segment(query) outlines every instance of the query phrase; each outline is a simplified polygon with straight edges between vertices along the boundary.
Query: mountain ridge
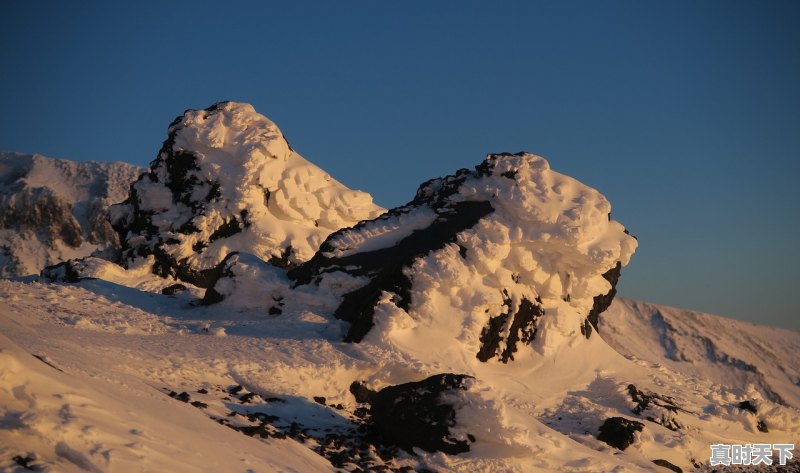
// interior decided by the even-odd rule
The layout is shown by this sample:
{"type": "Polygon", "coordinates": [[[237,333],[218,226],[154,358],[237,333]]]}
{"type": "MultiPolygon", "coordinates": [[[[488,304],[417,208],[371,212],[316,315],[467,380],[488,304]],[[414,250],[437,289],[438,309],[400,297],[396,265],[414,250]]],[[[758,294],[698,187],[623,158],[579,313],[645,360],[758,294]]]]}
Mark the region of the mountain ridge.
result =
{"type": "Polygon", "coordinates": [[[117,236],[104,217],[107,208],[121,199],[131,182],[143,169],[127,163],[78,162],[45,157],[37,154],[2,152],[0,158],[0,221],[0,276],[38,274],[43,267],[66,259],[87,256],[96,251],[113,251],[119,247],[117,236]]]}

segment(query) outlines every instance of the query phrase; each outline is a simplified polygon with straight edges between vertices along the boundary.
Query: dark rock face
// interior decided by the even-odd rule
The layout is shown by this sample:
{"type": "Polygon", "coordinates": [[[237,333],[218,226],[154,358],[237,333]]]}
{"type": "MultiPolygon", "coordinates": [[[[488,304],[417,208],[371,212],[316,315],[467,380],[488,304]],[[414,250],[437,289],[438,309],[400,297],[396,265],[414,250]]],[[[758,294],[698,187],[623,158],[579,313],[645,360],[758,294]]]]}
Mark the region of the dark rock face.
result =
{"type": "Polygon", "coordinates": [[[207,384],[208,388],[197,389],[192,396],[186,392],[178,392],[165,387],[162,391],[177,401],[187,403],[197,408],[212,420],[244,435],[269,442],[272,439],[291,439],[306,447],[327,460],[336,471],[400,473],[435,473],[425,468],[423,459],[411,457],[396,446],[381,444],[373,427],[368,409],[360,406],[350,417],[342,404],[328,404],[324,397],[316,396],[312,399],[297,397],[282,398],[263,395],[249,390],[240,385],[227,387],[207,384]],[[300,419],[291,415],[291,411],[305,411],[316,414],[300,419]],[[338,418],[337,426],[333,428],[327,419],[338,418]],[[285,417],[282,408],[276,412],[276,406],[290,407],[285,417]]]}
{"type": "Polygon", "coordinates": [[[581,331],[587,338],[591,337],[592,329],[598,330],[599,315],[610,307],[617,292],[616,288],[621,274],[621,264],[619,261],[615,267],[603,274],[603,277],[611,284],[612,288],[607,294],[595,296],[593,306],[587,318],[588,324],[584,324],[581,331]]]}
{"type": "Polygon", "coordinates": [[[746,401],[741,401],[738,405],[739,408],[750,412],[754,414],[757,414],[757,409],[755,404],[754,401],[748,400],[744,400],[746,401]]]}
{"type": "Polygon", "coordinates": [[[484,363],[496,356],[504,363],[514,359],[513,353],[517,351],[517,342],[528,345],[535,339],[536,331],[536,321],[545,313],[541,305],[535,304],[527,299],[523,298],[517,310],[513,315],[509,330],[505,330],[511,317],[512,303],[506,291],[504,304],[507,309],[506,312],[490,319],[487,325],[482,331],[480,337],[481,347],[476,357],[484,363]],[[500,347],[501,342],[505,342],[505,346],[501,352],[500,347]]]}
{"type": "Polygon", "coordinates": [[[354,381],[349,388],[350,393],[353,395],[358,403],[371,403],[374,398],[376,394],[376,391],[370,389],[362,382],[358,381],[354,381]]]}
{"type": "Polygon", "coordinates": [[[432,224],[424,229],[416,231],[392,247],[357,253],[340,257],[329,257],[324,253],[333,251],[328,242],[337,236],[338,232],[330,236],[312,259],[289,272],[289,277],[299,285],[311,283],[314,278],[333,269],[344,271],[355,276],[370,276],[370,282],[364,286],[344,295],[341,303],[334,313],[336,318],[350,322],[351,326],[344,340],[348,342],[360,342],[373,325],[374,309],[384,291],[394,293],[396,297],[395,304],[407,311],[411,302],[410,288],[412,283],[403,272],[403,268],[411,265],[415,259],[442,248],[448,243],[454,242],[457,233],[470,227],[493,210],[489,202],[460,202],[436,209],[438,216],[432,224]]]}
{"type": "Polygon", "coordinates": [[[177,283],[179,284],[174,284],[166,287],[161,290],[162,294],[167,295],[175,295],[186,290],[187,289],[185,285],[181,284],[177,283]]]}
{"type": "Polygon", "coordinates": [[[635,433],[643,430],[644,426],[642,423],[620,417],[610,417],[604,422],[599,429],[598,439],[619,450],[624,450],[635,442],[635,433]]]}
{"type": "Polygon", "coordinates": [[[668,469],[673,471],[677,473],[683,473],[682,469],[666,460],[662,459],[655,459],[657,460],[653,460],[653,463],[657,465],[668,469]]]}
{"type": "Polygon", "coordinates": [[[78,282],[82,279],[81,274],[81,268],[76,266],[77,260],[69,260],[58,264],[45,267],[40,274],[44,278],[51,282],[59,282],[74,283],[78,282]]]}
{"type": "Polygon", "coordinates": [[[77,248],[83,243],[83,233],[80,225],[74,216],[71,203],[60,197],[48,188],[24,188],[16,193],[8,195],[0,195],[0,208],[4,209],[0,214],[0,228],[23,230],[29,230],[41,234],[50,248],[54,248],[57,241],[63,241],[68,247],[77,248]]]}
{"type": "Polygon", "coordinates": [[[372,419],[382,442],[400,447],[410,452],[414,446],[429,452],[439,451],[450,454],[456,454],[469,451],[469,441],[453,438],[448,430],[456,424],[456,413],[454,407],[442,399],[442,395],[451,391],[468,390],[470,376],[453,374],[438,374],[421,381],[386,387],[371,396],[371,409],[372,419]]]}

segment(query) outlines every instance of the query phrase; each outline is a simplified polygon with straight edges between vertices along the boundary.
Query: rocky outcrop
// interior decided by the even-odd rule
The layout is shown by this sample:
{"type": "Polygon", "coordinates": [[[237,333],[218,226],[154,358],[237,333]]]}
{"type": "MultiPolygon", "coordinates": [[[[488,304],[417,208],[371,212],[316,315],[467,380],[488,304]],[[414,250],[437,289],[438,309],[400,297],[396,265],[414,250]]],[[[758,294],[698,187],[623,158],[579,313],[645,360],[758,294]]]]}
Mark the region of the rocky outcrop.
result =
{"type": "Polygon", "coordinates": [[[508,311],[495,317],[492,317],[482,331],[480,336],[481,348],[476,356],[479,360],[485,362],[496,356],[504,363],[514,359],[513,355],[517,350],[517,343],[530,344],[536,336],[536,322],[544,313],[539,300],[535,303],[523,298],[513,316],[511,312],[512,300],[506,296],[504,303],[508,311]],[[505,340],[502,335],[504,327],[509,326],[508,335],[505,340]],[[502,343],[504,348],[500,349],[502,343]]]}
{"type": "Polygon", "coordinates": [[[451,206],[434,209],[437,217],[426,227],[413,232],[390,247],[338,256],[327,256],[334,252],[333,244],[327,241],[313,259],[288,273],[297,284],[307,284],[334,267],[354,277],[368,277],[369,283],[343,295],[341,303],[334,313],[335,317],[350,322],[351,327],[344,340],[350,342],[360,342],[373,325],[374,309],[385,291],[395,294],[394,302],[405,310],[409,310],[411,301],[411,282],[404,272],[417,258],[422,257],[433,251],[442,249],[447,243],[454,243],[457,233],[470,227],[493,210],[489,202],[458,202],[451,206]]]}
{"type": "Polygon", "coordinates": [[[451,429],[456,426],[457,420],[454,405],[445,398],[447,394],[469,389],[471,376],[446,373],[435,375],[420,381],[385,387],[376,393],[371,393],[366,397],[360,398],[371,403],[371,418],[382,443],[398,446],[410,452],[416,447],[429,452],[439,451],[450,454],[469,452],[469,445],[475,438],[457,438],[451,434],[451,429]]]}
{"type": "Polygon", "coordinates": [[[593,305],[587,317],[587,321],[582,328],[582,332],[586,338],[590,337],[593,329],[598,331],[598,320],[601,313],[606,311],[611,304],[617,292],[616,288],[621,274],[621,265],[618,261],[617,265],[602,275],[611,285],[611,289],[608,293],[598,295],[593,298],[593,305]]]}
{"type": "Polygon", "coordinates": [[[369,194],[348,189],[295,152],[274,123],[258,113],[248,104],[221,102],[203,110],[188,110],[170,125],[167,138],[148,172],[132,185],[126,201],[110,210],[111,222],[122,243],[121,264],[128,266],[143,258],[154,256],[153,273],[163,277],[171,277],[202,287],[213,285],[215,269],[231,251],[244,251],[265,260],[285,261],[288,266],[310,259],[326,235],[337,229],[377,215],[384,210],[373,204],[369,194]]]}
{"type": "Polygon", "coordinates": [[[507,363],[523,346],[538,343],[540,351],[559,344],[557,340],[585,330],[587,314],[595,317],[611,304],[621,269],[628,261],[637,243],[621,225],[609,218],[610,204],[596,191],[550,170],[546,160],[527,153],[490,155],[472,170],[463,169],[450,176],[422,183],[413,200],[376,218],[333,233],[324,241],[313,258],[290,269],[288,275],[295,287],[312,285],[340,300],[332,315],[351,324],[345,340],[359,343],[376,324],[375,316],[381,306],[392,313],[396,308],[410,315],[412,320],[435,323],[437,319],[475,320],[475,305],[483,307],[481,330],[474,334],[476,356],[484,362],[494,359],[507,363]],[[442,315],[430,309],[444,304],[451,313],[442,315]]]}

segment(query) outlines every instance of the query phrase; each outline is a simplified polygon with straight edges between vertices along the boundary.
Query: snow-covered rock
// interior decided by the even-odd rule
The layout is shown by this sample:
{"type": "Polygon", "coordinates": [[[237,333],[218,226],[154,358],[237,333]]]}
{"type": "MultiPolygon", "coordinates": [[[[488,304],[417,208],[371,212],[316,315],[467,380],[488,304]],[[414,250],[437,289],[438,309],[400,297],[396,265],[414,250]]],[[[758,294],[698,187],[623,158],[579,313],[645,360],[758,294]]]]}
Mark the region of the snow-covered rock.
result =
{"type": "Polygon", "coordinates": [[[361,221],[324,197],[344,189],[294,153],[273,125],[246,105],[223,103],[204,111],[189,111],[172,125],[165,147],[147,175],[134,184],[127,202],[113,209],[113,221],[123,237],[125,268],[98,257],[72,260],[45,272],[55,280],[79,280],[75,285],[0,280],[0,365],[0,471],[16,459],[56,470],[128,471],[135,463],[147,469],[214,471],[233,467],[257,471],[468,471],[549,472],[701,470],[708,466],[709,446],[716,443],[750,444],[795,443],[800,436],[798,332],[757,326],[698,313],[616,299],[615,288],[637,242],[610,214],[610,203],[597,191],[551,170],[546,160],[528,153],[491,155],[474,169],[424,183],[409,204],[383,213],[366,199],[362,210],[372,218],[361,221]],[[201,305],[197,283],[210,283],[201,305]]]}
{"type": "Polygon", "coordinates": [[[340,298],[335,317],[352,323],[345,340],[359,342],[378,324],[377,338],[393,330],[390,326],[402,325],[412,332],[451,333],[451,340],[439,343],[457,343],[483,362],[495,358],[508,363],[527,344],[544,354],[579,334],[589,338],[592,329],[586,317],[595,316],[610,304],[621,267],[627,264],[636,247],[636,240],[617,222],[610,218],[610,204],[599,192],[569,177],[553,172],[545,159],[528,153],[490,155],[473,170],[462,169],[453,175],[423,183],[412,202],[376,218],[331,234],[312,259],[288,271],[296,286],[313,285],[340,298]]]}
{"type": "Polygon", "coordinates": [[[38,274],[43,267],[71,258],[83,257],[98,251],[118,249],[119,242],[116,234],[106,219],[106,213],[109,206],[124,199],[131,184],[144,169],[124,163],[75,162],[36,155],[5,152],[0,154],[0,276],[38,274]]]}
{"type": "Polygon", "coordinates": [[[154,273],[179,279],[204,288],[214,281],[214,269],[233,251],[243,251],[278,264],[293,265],[311,258],[323,240],[335,230],[378,215],[384,210],[373,203],[369,194],[349,189],[295,152],[273,122],[256,112],[250,104],[222,102],[203,110],[188,110],[169,126],[167,139],[149,171],[132,186],[127,200],[110,211],[111,221],[123,245],[122,263],[126,266],[151,255],[155,257],[154,273]]]}
{"type": "Polygon", "coordinates": [[[370,400],[372,421],[376,427],[383,442],[399,446],[412,453],[414,446],[429,452],[441,451],[452,455],[469,451],[469,443],[474,440],[474,436],[459,438],[454,437],[450,429],[456,425],[456,412],[453,405],[452,397],[460,395],[460,391],[467,391],[471,383],[471,376],[447,373],[432,376],[423,380],[385,387],[373,395],[370,400]]]}

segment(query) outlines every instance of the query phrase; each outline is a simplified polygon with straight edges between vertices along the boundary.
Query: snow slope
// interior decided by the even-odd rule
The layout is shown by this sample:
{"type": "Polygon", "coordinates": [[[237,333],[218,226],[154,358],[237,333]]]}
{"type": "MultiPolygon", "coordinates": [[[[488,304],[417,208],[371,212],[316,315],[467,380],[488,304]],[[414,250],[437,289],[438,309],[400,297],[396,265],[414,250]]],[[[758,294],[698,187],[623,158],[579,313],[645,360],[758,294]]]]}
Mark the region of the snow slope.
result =
{"type": "MultiPolygon", "coordinates": [[[[334,467],[312,451],[315,436],[323,438],[325,428],[347,430],[359,405],[348,391],[350,382],[361,378],[374,387],[418,379],[435,372],[472,365],[479,381],[458,411],[459,426],[478,438],[468,453],[455,455],[417,451],[418,457],[400,452],[390,464],[444,472],[461,471],[667,471],[650,462],[660,457],[691,472],[693,458],[699,465],[706,461],[710,442],[796,442],[800,437],[800,415],[796,409],[771,402],[757,391],[712,382],[719,368],[708,359],[698,359],[687,372],[644,356],[662,349],[655,339],[644,338],[632,348],[638,358],[620,356],[598,337],[580,338],[583,350],[562,349],[547,359],[519,359],[506,363],[416,357],[395,346],[375,343],[348,344],[340,341],[348,324],[313,312],[289,313],[270,317],[257,310],[239,312],[194,306],[188,294],[171,297],[139,291],[98,280],[88,280],[72,285],[0,280],[0,457],[0,471],[24,471],[11,457],[32,458],[47,471],[333,471],[334,467]],[[675,398],[675,403],[691,412],[670,413],[685,427],[675,432],[635,415],[626,389],[628,384],[675,398]],[[224,418],[231,410],[280,416],[274,428],[287,433],[287,438],[255,439],[222,425],[212,418],[224,418]],[[595,439],[603,418],[621,415],[647,424],[634,445],[621,452],[595,439]],[[260,395],[251,403],[242,403],[232,394],[215,391],[239,385],[260,395]],[[291,437],[290,421],[315,429],[304,443],[291,437]],[[209,407],[196,407],[169,397],[169,391],[186,392],[209,407]],[[737,408],[738,401],[756,399],[758,415],[737,408]],[[770,426],[768,434],[755,428],[759,417],[770,426]],[[325,396],[325,406],[312,399],[325,396]]],[[[785,331],[786,349],[775,347],[774,354],[782,367],[794,364],[800,339],[798,332],[785,331]]],[[[630,317],[615,319],[616,331],[636,332],[634,304],[624,300],[613,304],[607,318],[623,309],[630,317]]],[[[698,320],[690,313],[647,305],[670,314],[671,322],[690,329],[698,320]]],[[[756,326],[750,339],[764,345],[771,344],[770,329],[756,326]]],[[[720,318],[732,329],[750,329],[750,324],[720,318]]],[[[781,385],[770,370],[763,377],[772,387],[781,385]]],[[[679,333],[674,337],[679,344],[693,338],[679,333]]],[[[736,353],[752,364],[747,350],[736,353]]]]}
{"type": "Polygon", "coordinates": [[[800,339],[797,331],[757,325],[702,313],[640,302],[620,299],[600,319],[599,329],[603,338],[619,353],[645,361],[664,365],[675,371],[703,378],[724,387],[758,391],[759,395],[773,402],[800,408],[800,366],[796,363],[800,352],[800,339]]]}
{"type": "Polygon", "coordinates": [[[124,199],[130,184],[144,169],[125,163],[76,162],[20,153],[1,152],[0,157],[0,248],[0,276],[38,274],[43,267],[66,259],[87,256],[94,251],[119,247],[119,242],[115,233],[104,217],[108,206],[124,199]]]}
{"type": "MultiPolygon", "coordinates": [[[[198,415],[196,408],[176,402],[158,390],[165,384],[177,385],[209,373],[202,357],[190,361],[189,352],[181,354],[180,336],[155,315],[77,287],[22,285],[3,281],[0,308],[0,471],[26,471],[11,459],[15,456],[36,459],[29,464],[45,471],[64,472],[91,471],[261,471],[294,472],[331,471],[328,463],[290,440],[262,444],[198,415]],[[163,355],[172,359],[166,364],[157,360],[163,355]]],[[[202,376],[210,382],[217,377],[202,376]]]]}

